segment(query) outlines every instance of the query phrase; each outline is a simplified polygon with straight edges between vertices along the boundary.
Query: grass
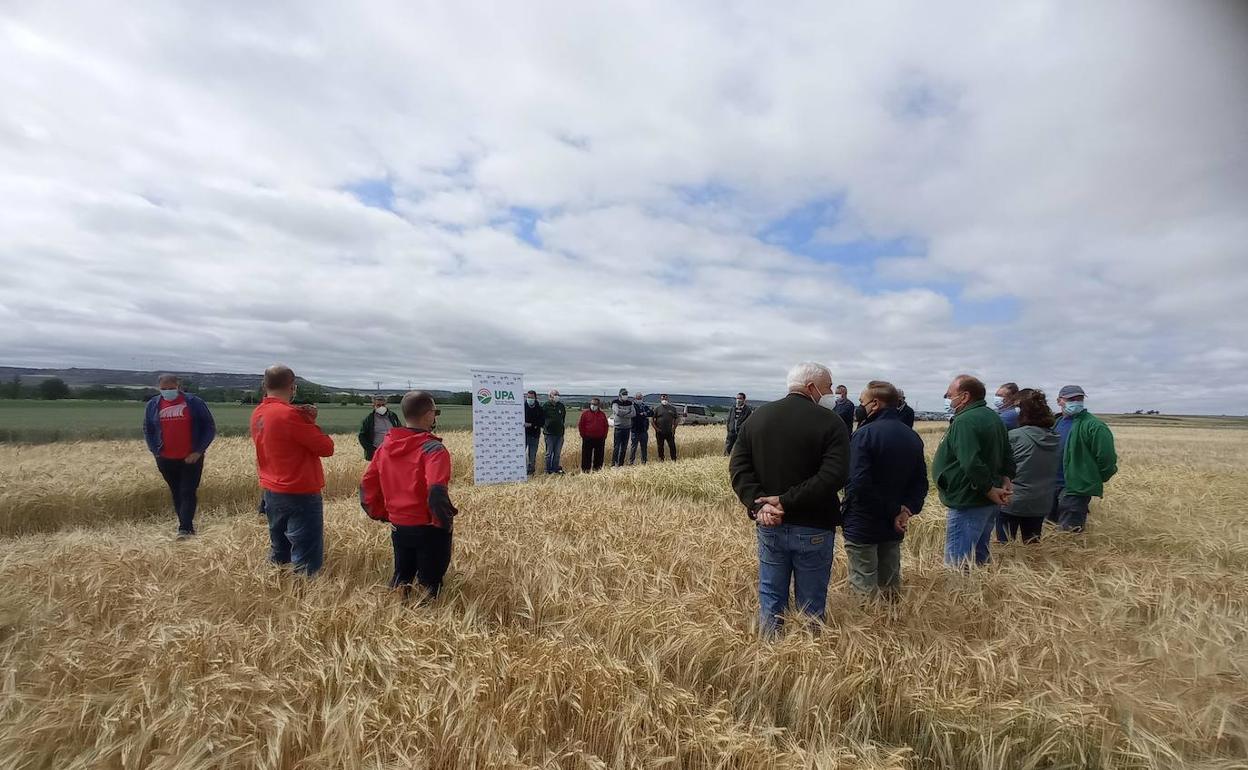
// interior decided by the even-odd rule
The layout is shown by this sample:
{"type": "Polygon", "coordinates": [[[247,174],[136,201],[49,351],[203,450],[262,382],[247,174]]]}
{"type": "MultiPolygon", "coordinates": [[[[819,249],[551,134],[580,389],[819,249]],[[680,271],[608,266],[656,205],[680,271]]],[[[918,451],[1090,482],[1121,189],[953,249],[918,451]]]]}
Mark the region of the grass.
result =
{"type": "MultiPolygon", "coordinates": [[[[386,530],[362,516],[352,490],[364,463],[352,450],[328,462],[327,568],[318,580],[304,583],[265,565],[265,527],[252,510],[256,490],[245,439],[224,439],[210,454],[199,540],[175,544],[150,460],[136,441],[0,448],[0,768],[125,767],[198,768],[444,767],[1245,768],[1248,754],[1248,540],[1239,518],[1248,486],[1248,436],[1240,431],[1130,427],[1117,429],[1122,467],[1083,538],[1049,535],[1037,547],[1000,547],[994,565],[965,577],[942,568],[943,517],[933,497],[904,545],[905,597],[898,607],[860,606],[847,595],[843,555],[838,547],[826,629],[763,644],[751,630],[757,603],[753,532],[727,488],[721,428],[681,429],[682,462],[492,487],[470,486],[470,434],[447,437],[457,461],[452,493],[461,510],[452,569],[443,599],[429,608],[403,606],[383,587],[392,565],[386,530]]],[[[571,469],[580,445],[571,437],[563,464],[571,469]]],[[[941,427],[924,426],[930,453],[941,427]]]]}

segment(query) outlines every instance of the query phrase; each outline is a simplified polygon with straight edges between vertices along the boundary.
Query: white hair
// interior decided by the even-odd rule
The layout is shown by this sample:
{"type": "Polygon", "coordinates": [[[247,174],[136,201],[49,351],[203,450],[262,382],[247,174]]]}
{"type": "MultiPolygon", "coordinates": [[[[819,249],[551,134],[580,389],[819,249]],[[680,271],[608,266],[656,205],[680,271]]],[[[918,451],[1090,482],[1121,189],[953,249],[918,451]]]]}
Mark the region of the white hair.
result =
{"type": "Polygon", "coordinates": [[[831,381],[832,376],[830,371],[827,367],[812,361],[806,361],[797,364],[788,371],[786,379],[787,389],[791,391],[803,389],[806,385],[824,377],[831,381]]]}

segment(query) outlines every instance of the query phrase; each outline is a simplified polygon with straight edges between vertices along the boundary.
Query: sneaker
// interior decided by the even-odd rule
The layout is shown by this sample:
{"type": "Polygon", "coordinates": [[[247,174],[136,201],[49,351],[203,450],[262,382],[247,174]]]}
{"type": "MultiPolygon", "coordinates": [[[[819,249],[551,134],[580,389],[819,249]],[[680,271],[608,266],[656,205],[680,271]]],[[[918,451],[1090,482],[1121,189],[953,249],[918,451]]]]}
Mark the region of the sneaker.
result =
{"type": "Polygon", "coordinates": [[[194,531],[178,530],[177,534],[175,539],[179,541],[189,540],[197,536],[194,531]]]}

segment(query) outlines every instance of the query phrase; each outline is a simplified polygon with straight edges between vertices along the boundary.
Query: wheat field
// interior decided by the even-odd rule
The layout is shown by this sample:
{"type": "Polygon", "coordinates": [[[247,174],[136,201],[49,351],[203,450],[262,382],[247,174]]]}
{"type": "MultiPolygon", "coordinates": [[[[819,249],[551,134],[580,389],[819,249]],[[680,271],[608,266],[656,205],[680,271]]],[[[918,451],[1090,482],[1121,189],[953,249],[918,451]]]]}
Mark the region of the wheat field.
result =
{"type": "MultiPolygon", "coordinates": [[[[336,436],[340,452],[327,463],[326,570],[311,582],[269,567],[250,449],[246,439],[220,439],[208,454],[197,540],[175,543],[163,485],[139,441],[0,447],[0,768],[1088,768],[1247,768],[1248,739],[1248,539],[1240,521],[1248,487],[1248,431],[1134,427],[1117,429],[1122,468],[1082,538],[1049,534],[1038,546],[997,547],[994,565],[965,576],[942,568],[943,512],[934,496],[906,539],[903,566],[906,592],[899,606],[861,605],[848,597],[843,554],[838,546],[826,628],[767,643],[755,635],[756,561],[753,531],[728,489],[721,428],[681,429],[682,461],[498,487],[471,487],[470,434],[447,437],[457,462],[452,494],[459,508],[454,560],[442,598],[431,607],[404,606],[384,587],[392,565],[387,530],[362,515],[353,493],[363,466],[352,436],[336,436]]],[[[564,467],[578,466],[579,443],[570,437],[564,467]]],[[[922,427],[931,454],[941,428],[922,427]]]]}

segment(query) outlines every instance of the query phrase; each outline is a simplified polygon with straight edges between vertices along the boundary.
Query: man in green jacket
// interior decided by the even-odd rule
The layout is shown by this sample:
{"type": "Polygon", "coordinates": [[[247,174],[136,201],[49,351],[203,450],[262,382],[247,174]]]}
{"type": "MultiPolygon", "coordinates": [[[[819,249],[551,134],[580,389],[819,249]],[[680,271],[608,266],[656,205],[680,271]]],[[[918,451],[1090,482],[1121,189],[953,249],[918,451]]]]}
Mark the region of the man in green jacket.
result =
{"type": "Polygon", "coordinates": [[[1010,502],[1015,465],[1006,429],[1000,418],[985,402],[986,390],[982,381],[969,375],[959,375],[951,383],[945,394],[946,404],[956,413],[934,457],[933,474],[941,502],[948,508],[945,554],[945,565],[959,568],[967,566],[973,558],[977,565],[989,562],[989,544],[998,509],[1010,502]]]}
{"type": "Polygon", "coordinates": [[[394,410],[388,409],[385,395],[377,394],[372,399],[373,408],[363,420],[358,435],[359,442],[363,449],[366,461],[371,461],[377,449],[381,444],[390,429],[401,425],[398,415],[394,410]]]}
{"type": "Polygon", "coordinates": [[[1104,485],[1117,471],[1117,457],[1112,433],[1105,423],[1086,410],[1084,389],[1077,385],[1066,385],[1059,390],[1058,403],[1063,415],[1056,425],[1062,444],[1062,461],[1059,471],[1053,510],[1048,518],[1064,531],[1082,532],[1086,525],[1091,496],[1103,497],[1104,485]]]}
{"type": "Polygon", "coordinates": [[[545,444],[546,473],[563,475],[564,471],[561,464],[561,456],[566,427],[566,406],[560,402],[560,394],[558,390],[553,388],[549,391],[547,400],[543,405],[544,420],[543,429],[545,444]]]}

